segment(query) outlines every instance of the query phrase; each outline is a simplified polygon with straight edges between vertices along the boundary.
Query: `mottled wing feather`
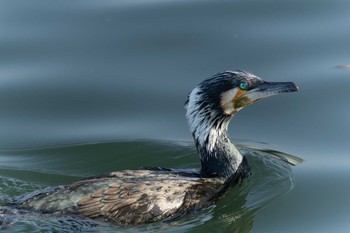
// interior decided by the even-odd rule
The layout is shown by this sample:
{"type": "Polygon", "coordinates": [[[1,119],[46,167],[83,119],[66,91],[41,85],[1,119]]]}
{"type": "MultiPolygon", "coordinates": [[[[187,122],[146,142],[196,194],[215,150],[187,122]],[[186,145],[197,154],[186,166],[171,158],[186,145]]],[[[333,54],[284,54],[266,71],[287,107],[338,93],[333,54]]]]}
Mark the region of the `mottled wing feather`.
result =
{"type": "Polygon", "coordinates": [[[212,199],[219,194],[223,186],[223,181],[219,179],[207,179],[194,176],[196,175],[186,176],[184,172],[164,171],[138,170],[127,170],[125,171],[115,172],[101,176],[78,181],[68,186],[61,187],[45,192],[33,195],[27,198],[20,204],[21,208],[32,209],[42,211],[47,213],[66,214],[79,214],[94,219],[105,221],[113,222],[119,225],[134,225],[153,222],[184,214],[201,208],[209,204],[212,199]]]}
{"type": "Polygon", "coordinates": [[[191,189],[192,186],[197,184],[199,182],[192,180],[157,180],[155,181],[149,181],[134,183],[128,182],[124,183],[120,182],[116,182],[111,184],[106,188],[97,191],[90,195],[83,198],[78,204],[78,211],[84,215],[91,218],[99,218],[105,221],[112,221],[119,224],[126,225],[132,225],[151,222],[166,218],[175,214],[180,208],[184,204],[186,195],[191,189]]]}

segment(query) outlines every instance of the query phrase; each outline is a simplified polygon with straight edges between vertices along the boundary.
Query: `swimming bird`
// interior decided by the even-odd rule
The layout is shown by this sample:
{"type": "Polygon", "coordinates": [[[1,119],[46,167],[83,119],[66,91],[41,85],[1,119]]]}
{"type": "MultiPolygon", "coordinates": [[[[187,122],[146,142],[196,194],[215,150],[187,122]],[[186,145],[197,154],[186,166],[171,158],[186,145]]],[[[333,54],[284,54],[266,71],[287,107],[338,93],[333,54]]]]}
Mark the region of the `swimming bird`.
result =
{"type": "Polygon", "coordinates": [[[69,185],[61,186],[30,195],[17,202],[17,207],[25,209],[60,215],[78,215],[123,226],[127,226],[176,219],[186,214],[194,212],[210,205],[225,193],[228,189],[248,176],[250,172],[248,161],[231,142],[227,133],[228,126],[231,119],[242,108],[263,98],[281,93],[298,91],[297,86],[291,82],[265,82],[256,75],[244,71],[236,70],[219,73],[203,81],[192,90],[188,96],[185,106],[187,119],[201,162],[200,170],[189,170],[157,168],[118,171],[77,181],[69,185]]]}

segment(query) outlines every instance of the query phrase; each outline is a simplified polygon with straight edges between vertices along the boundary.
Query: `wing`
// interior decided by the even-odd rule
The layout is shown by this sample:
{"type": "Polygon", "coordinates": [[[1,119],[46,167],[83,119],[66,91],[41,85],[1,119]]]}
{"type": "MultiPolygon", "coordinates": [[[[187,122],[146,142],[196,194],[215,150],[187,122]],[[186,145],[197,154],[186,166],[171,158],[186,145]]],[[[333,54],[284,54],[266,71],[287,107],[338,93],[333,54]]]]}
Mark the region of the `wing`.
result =
{"type": "Polygon", "coordinates": [[[83,198],[78,202],[77,209],[78,213],[93,219],[99,219],[103,221],[111,221],[119,225],[134,225],[153,222],[161,220],[201,208],[217,193],[223,183],[211,182],[204,179],[184,178],[178,175],[160,174],[155,177],[141,181],[133,182],[133,180],[126,181],[121,179],[108,185],[108,187],[102,188],[83,198]]]}
{"type": "Polygon", "coordinates": [[[38,210],[46,213],[65,214],[79,214],[90,218],[104,221],[113,222],[118,225],[135,225],[153,222],[173,217],[197,210],[211,203],[212,198],[219,194],[223,184],[223,180],[201,178],[193,173],[189,174],[182,172],[169,170],[125,170],[78,181],[68,186],[58,187],[54,189],[41,192],[25,198],[20,204],[21,208],[38,210]]]}

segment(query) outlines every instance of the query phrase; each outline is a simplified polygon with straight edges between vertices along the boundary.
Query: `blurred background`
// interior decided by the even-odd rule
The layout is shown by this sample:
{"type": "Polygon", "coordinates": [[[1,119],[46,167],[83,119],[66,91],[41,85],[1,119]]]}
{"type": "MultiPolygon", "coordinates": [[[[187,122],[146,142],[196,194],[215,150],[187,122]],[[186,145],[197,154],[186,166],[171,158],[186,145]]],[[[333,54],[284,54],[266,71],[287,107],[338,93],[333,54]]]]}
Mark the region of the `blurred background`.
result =
{"type": "MultiPolygon", "coordinates": [[[[350,158],[349,154],[350,124],[350,72],[349,68],[350,60],[350,2],[344,0],[324,1],[320,0],[300,1],[212,1],[138,0],[60,1],[34,0],[30,1],[4,0],[0,2],[0,150],[44,147],[80,143],[134,139],[164,139],[176,141],[192,141],[184,115],[184,104],[187,94],[202,80],[218,72],[236,69],[247,70],[269,81],[293,81],[300,87],[299,93],[270,98],[248,107],[237,114],[231,123],[229,133],[233,139],[256,141],[272,144],[275,148],[303,158],[305,162],[293,169],[295,176],[295,188],[281,199],[256,216],[253,232],[345,232],[350,226],[350,201],[350,158]]],[[[5,156],[0,161],[3,166],[5,156]]]]}

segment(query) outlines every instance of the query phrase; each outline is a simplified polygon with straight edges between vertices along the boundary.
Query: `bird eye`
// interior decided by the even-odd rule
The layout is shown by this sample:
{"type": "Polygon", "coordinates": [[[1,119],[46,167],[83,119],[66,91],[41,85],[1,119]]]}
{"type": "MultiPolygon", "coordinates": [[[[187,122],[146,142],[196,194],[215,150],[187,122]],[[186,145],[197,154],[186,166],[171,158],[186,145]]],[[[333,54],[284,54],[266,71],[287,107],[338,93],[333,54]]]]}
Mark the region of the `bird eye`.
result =
{"type": "Polygon", "coordinates": [[[245,90],[248,89],[248,83],[246,82],[241,82],[239,86],[239,87],[241,90],[245,90]]]}

